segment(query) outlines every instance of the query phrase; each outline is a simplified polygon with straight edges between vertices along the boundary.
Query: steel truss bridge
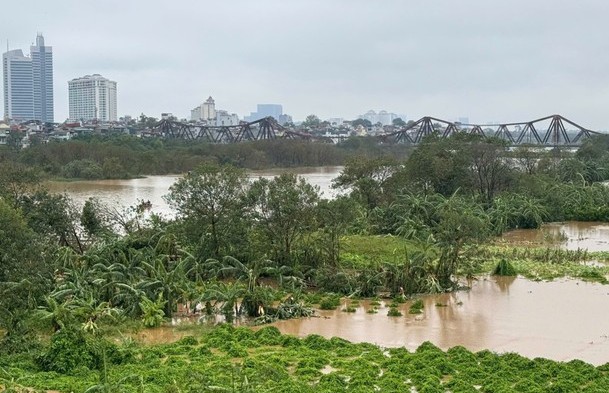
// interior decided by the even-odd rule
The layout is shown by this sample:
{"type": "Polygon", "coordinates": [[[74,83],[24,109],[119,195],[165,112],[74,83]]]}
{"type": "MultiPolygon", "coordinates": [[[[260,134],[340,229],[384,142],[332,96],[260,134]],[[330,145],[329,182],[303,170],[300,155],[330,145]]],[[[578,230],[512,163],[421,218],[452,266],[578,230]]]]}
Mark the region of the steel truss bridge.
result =
{"type": "Polygon", "coordinates": [[[432,117],[424,117],[413,123],[391,133],[379,136],[382,141],[388,143],[406,143],[415,145],[421,142],[424,137],[436,133],[441,137],[446,138],[457,133],[475,134],[487,138],[494,137],[505,141],[511,146],[526,144],[545,146],[580,146],[582,141],[594,135],[600,133],[585,128],[570,120],[560,115],[553,115],[526,122],[482,125],[455,123],[432,117]]]}
{"type": "Polygon", "coordinates": [[[161,120],[149,135],[175,139],[197,140],[206,141],[212,143],[235,143],[247,141],[286,139],[315,140],[325,142],[333,142],[329,138],[318,136],[284,127],[279,124],[273,117],[268,117],[252,122],[242,122],[238,125],[226,126],[214,126],[190,124],[166,119],[161,120]]]}
{"type": "MultiPolygon", "coordinates": [[[[479,135],[486,138],[494,137],[505,141],[510,146],[528,144],[551,147],[562,146],[579,146],[586,139],[599,133],[585,128],[570,120],[558,115],[553,115],[526,122],[481,125],[456,123],[429,116],[424,117],[415,122],[389,133],[382,134],[377,136],[380,143],[399,143],[417,145],[427,136],[435,133],[443,138],[447,138],[454,134],[462,133],[479,135]]],[[[235,143],[247,141],[285,139],[296,139],[331,143],[345,138],[341,137],[333,138],[326,136],[318,136],[313,134],[282,126],[273,117],[267,117],[253,122],[242,122],[238,125],[230,126],[214,126],[190,124],[167,119],[163,119],[147,135],[173,139],[199,140],[211,143],[235,143]]]]}

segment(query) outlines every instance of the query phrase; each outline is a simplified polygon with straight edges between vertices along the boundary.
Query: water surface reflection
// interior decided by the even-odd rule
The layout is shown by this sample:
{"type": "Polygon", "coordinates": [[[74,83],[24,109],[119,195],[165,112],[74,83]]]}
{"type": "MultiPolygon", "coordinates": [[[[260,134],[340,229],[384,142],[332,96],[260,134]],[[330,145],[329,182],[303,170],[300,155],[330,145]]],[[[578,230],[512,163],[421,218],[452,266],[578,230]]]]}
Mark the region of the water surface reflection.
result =
{"type": "Polygon", "coordinates": [[[570,250],[585,249],[589,251],[609,251],[609,224],[596,222],[574,222],[553,223],[545,224],[539,229],[522,229],[510,231],[504,234],[501,239],[506,242],[521,245],[540,246],[538,245],[557,247],[570,250]]]}
{"type": "MultiPolygon", "coordinates": [[[[104,204],[121,209],[136,205],[141,201],[151,201],[152,211],[158,214],[169,216],[175,214],[162,197],[169,192],[169,187],[182,175],[161,175],[159,176],[150,176],[143,178],[119,180],[99,180],[64,182],[53,181],[45,183],[50,191],[56,193],[66,193],[78,206],[82,206],[86,200],[92,197],[99,199],[104,204]]],[[[276,169],[253,171],[248,171],[247,174],[250,179],[256,179],[260,177],[271,178],[287,172],[298,174],[314,186],[318,186],[324,198],[333,198],[338,192],[330,187],[332,180],[339,175],[343,167],[319,167],[276,169]]]]}
{"type": "Polygon", "coordinates": [[[425,305],[423,315],[408,315],[408,302],[402,306],[403,317],[387,317],[387,308],[380,308],[378,314],[368,314],[369,302],[363,302],[354,314],[337,311],[319,311],[320,318],[314,318],[280,321],[275,324],[282,332],[303,337],[310,334],[319,334],[328,338],[336,336],[355,342],[370,342],[387,347],[404,347],[413,350],[425,341],[430,341],[444,349],[459,345],[475,351],[488,349],[499,352],[516,352],[529,357],[545,357],[557,360],[579,359],[596,364],[609,363],[609,315],[605,312],[609,307],[609,288],[601,285],[570,280],[547,282],[535,282],[514,277],[481,279],[473,282],[471,291],[462,291],[453,293],[427,296],[423,298],[425,305]]]}

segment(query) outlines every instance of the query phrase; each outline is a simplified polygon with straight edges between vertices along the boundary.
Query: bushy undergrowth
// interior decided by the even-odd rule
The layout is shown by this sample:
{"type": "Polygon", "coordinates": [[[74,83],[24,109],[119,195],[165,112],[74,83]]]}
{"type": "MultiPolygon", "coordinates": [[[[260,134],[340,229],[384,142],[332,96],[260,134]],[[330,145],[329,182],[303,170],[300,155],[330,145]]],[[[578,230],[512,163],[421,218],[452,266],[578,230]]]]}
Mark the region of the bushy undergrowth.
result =
{"type": "Polygon", "coordinates": [[[559,362],[539,358],[529,359],[513,353],[500,355],[487,351],[474,353],[462,347],[454,347],[445,352],[428,342],[424,343],[412,354],[403,348],[383,349],[367,343],[355,344],[336,338],[329,340],[315,334],[302,339],[280,334],[276,327],[266,327],[257,331],[222,325],[199,337],[188,337],[172,344],[130,347],[131,358],[122,357],[120,362],[106,362],[104,374],[96,368],[82,364],[73,375],[61,371],[45,372],[31,359],[0,354],[0,383],[16,388],[27,387],[42,390],[76,391],[81,392],[93,386],[110,391],[120,385],[121,392],[203,392],[207,391],[262,392],[329,392],[346,391],[361,392],[378,391],[387,392],[408,391],[413,388],[420,392],[482,392],[515,391],[521,392],[572,391],[597,392],[609,390],[609,366],[594,367],[581,361],[559,362]]]}

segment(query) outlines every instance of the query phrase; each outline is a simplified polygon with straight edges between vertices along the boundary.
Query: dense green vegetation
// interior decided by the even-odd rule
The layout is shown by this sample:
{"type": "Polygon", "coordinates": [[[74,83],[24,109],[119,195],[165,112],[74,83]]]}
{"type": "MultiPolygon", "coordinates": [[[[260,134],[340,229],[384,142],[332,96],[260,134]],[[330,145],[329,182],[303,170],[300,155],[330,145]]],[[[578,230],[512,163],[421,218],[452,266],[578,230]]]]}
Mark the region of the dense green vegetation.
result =
{"type": "MultiPolygon", "coordinates": [[[[23,156],[0,163],[0,361],[4,384],[41,386],[42,381],[80,390],[99,382],[98,391],[120,391],[118,386],[148,385],[143,391],[182,391],[187,378],[180,373],[199,363],[188,359],[210,358],[199,367],[204,376],[210,367],[223,377],[198,382],[227,388],[226,374],[215,369],[242,358],[237,384],[258,384],[256,390],[275,388],[270,379],[257,379],[256,347],[248,348],[248,330],[219,330],[211,335],[160,348],[116,347],[103,339],[109,327],[117,325],[158,326],[175,313],[197,309],[204,318],[222,315],[227,322],[247,316],[259,323],[310,315],[310,303],[329,309],[340,306],[340,296],[361,297],[389,296],[397,301],[422,293],[451,291],[460,288],[459,277],[481,274],[521,274],[538,280],[567,275],[605,283],[606,266],[584,266],[581,261],[607,259],[605,255],[547,249],[522,249],[492,243],[492,238],[512,228],[538,228],[544,221],[609,219],[609,189],[599,182],[608,178],[607,138],[601,137],[586,144],[575,154],[534,152],[522,147],[511,153],[500,141],[483,140],[473,136],[457,135],[448,139],[428,138],[404,161],[392,156],[362,156],[349,159],[334,185],[349,192],[333,200],[322,200],[317,189],[291,173],[250,182],[242,169],[217,160],[219,150],[196,155],[204,162],[175,183],[166,198],[178,214],[169,220],[147,212],[144,204],[122,212],[93,200],[76,209],[66,196],[49,194],[40,185],[40,167],[44,161],[71,171],[70,162],[58,151],[44,159],[44,154],[68,145],[47,146],[29,159],[42,160],[32,166],[23,156]],[[206,341],[225,333],[228,346],[218,349],[206,341]],[[156,366],[173,371],[149,374],[156,366]],[[144,371],[133,361],[151,362],[144,371]],[[244,343],[236,345],[232,335],[243,338],[244,343]]],[[[314,363],[317,371],[302,371],[285,359],[277,375],[302,390],[343,386],[361,390],[356,372],[347,379],[318,375],[324,364],[314,363]]],[[[407,380],[421,391],[467,378],[455,388],[466,392],[476,380],[446,369],[419,383],[414,375],[407,380]]],[[[340,342],[327,342],[314,336],[308,340],[323,348],[334,348],[336,368],[352,360],[346,348],[363,348],[340,342]]],[[[407,374],[419,355],[400,363],[398,358],[410,356],[398,349],[395,357],[374,360],[407,374]]],[[[299,340],[277,337],[277,345],[296,346],[290,357],[306,356],[299,340]]],[[[494,378],[489,370],[485,384],[510,383],[503,388],[520,386],[517,379],[494,378]]],[[[603,381],[605,371],[576,363],[576,372],[594,372],[603,381]]],[[[448,355],[434,349],[434,367],[444,367],[448,355]]],[[[88,152],[105,141],[73,141],[88,152]]],[[[503,357],[482,353],[490,359],[488,368],[501,363],[503,357]]],[[[346,313],[357,306],[352,302],[343,308],[346,313]]],[[[400,311],[393,306],[388,313],[397,317],[400,311]]],[[[371,355],[381,350],[365,345],[371,355]]]]}
{"type": "Polygon", "coordinates": [[[37,169],[48,176],[75,179],[113,179],[147,175],[185,173],[204,163],[227,164],[242,168],[258,169],[278,167],[296,167],[342,165],[348,157],[359,155],[373,155],[386,154],[398,157],[404,157],[410,148],[403,146],[380,146],[371,138],[354,138],[338,146],[331,144],[282,139],[231,144],[211,144],[206,142],[152,138],[140,138],[125,134],[93,135],[80,136],[69,141],[35,144],[28,149],[17,150],[0,146],[0,161],[13,161],[37,169]]]}
{"type": "Polygon", "coordinates": [[[107,343],[93,345],[87,338],[66,344],[76,332],[63,333],[41,357],[39,363],[53,358],[55,371],[40,371],[38,365],[17,356],[0,358],[0,382],[10,391],[17,392],[22,385],[44,390],[50,389],[66,392],[287,392],[403,392],[415,387],[417,392],[575,392],[606,392],[609,388],[609,370],[606,366],[596,367],[577,360],[564,363],[538,358],[532,360],[513,353],[499,355],[486,351],[473,353],[462,347],[454,347],[445,352],[426,341],[413,354],[402,348],[383,349],[370,344],[354,344],[338,338],[328,340],[316,335],[302,339],[281,335],[275,327],[267,327],[257,331],[223,325],[202,336],[188,336],[172,344],[149,346],[138,345],[128,340],[119,345],[107,343]],[[84,365],[99,363],[99,371],[92,371],[84,365]]]}

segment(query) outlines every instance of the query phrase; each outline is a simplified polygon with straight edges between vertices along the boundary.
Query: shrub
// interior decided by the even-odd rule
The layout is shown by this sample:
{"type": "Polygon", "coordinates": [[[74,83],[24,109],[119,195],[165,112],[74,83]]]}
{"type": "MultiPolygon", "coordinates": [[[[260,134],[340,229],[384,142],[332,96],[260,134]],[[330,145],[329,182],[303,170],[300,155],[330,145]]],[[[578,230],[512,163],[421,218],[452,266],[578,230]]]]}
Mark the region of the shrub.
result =
{"type": "Polygon", "coordinates": [[[390,308],[387,315],[393,317],[398,317],[404,315],[395,307],[390,307],[390,308]]]}
{"type": "Polygon", "coordinates": [[[333,310],[337,308],[340,304],[340,298],[335,296],[331,297],[326,297],[321,300],[320,305],[320,309],[323,310],[333,310]]]}
{"type": "Polygon", "coordinates": [[[70,373],[80,367],[92,368],[94,361],[94,357],[90,350],[89,346],[82,331],[75,328],[64,328],[54,334],[51,338],[50,346],[37,358],[37,362],[44,371],[52,371],[64,374],[70,373]]]}
{"type": "Polygon", "coordinates": [[[495,268],[493,272],[494,275],[505,276],[515,276],[517,275],[516,271],[514,267],[510,262],[505,259],[502,258],[499,262],[495,268]]]}
{"type": "Polygon", "coordinates": [[[409,314],[418,314],[422,313],[422,309],[424,308],[424,305],[421,299],[418,299],[412,303],[409,308],[409,314]]]}

